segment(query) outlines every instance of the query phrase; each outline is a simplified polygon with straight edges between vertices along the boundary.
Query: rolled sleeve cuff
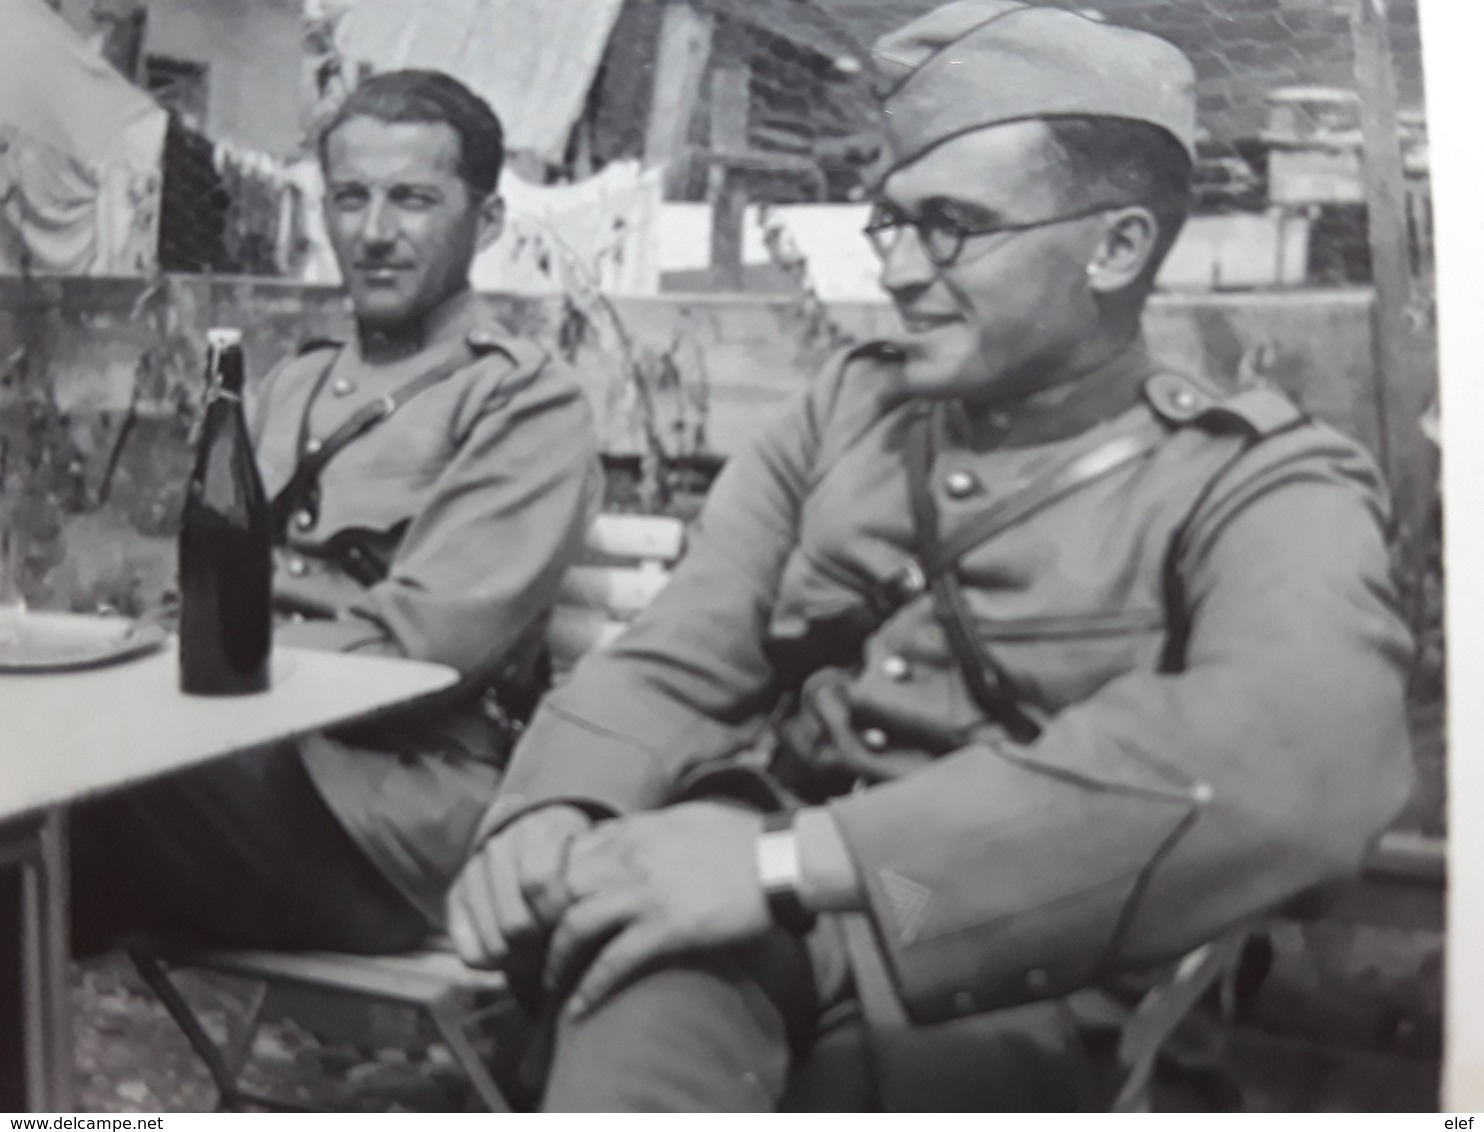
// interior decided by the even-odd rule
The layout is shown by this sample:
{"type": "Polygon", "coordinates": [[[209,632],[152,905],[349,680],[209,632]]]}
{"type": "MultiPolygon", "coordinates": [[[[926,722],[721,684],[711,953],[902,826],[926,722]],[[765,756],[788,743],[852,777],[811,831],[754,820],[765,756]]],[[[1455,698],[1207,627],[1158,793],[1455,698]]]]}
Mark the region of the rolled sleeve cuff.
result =
{"type": "Polygon", "coordinates": [[[1088,984],[1110,959],[1124,915],[1141,890],[1141,876],[1159,856],[1161,847],[1191,821],[1192,802],[1087,789],[978,751],[905,779],[832,803],[829,808],[856,865],[870,915],[904,1006],[915,1022],[928,1023],[1061,995],[1088,984]],[[966,800],[945,808],[944,797],[966,800]]]}

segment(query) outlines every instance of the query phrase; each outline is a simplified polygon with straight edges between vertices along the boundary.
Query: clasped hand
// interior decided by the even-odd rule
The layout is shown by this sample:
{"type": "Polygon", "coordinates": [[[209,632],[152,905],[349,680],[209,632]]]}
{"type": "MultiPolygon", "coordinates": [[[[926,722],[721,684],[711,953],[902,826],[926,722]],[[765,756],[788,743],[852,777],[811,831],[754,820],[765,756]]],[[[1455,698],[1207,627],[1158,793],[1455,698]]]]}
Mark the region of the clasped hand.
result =
{"type": "Polygon", "coordinates": [[[684,952],[722,947],[762,935],[772,923],[755,867],[755,845],[763,823],[758,814],[714,803],[692,803],[658,811],[633,815],[595,826],[575,807],[555,806],[530,813],[490,840],[465,868],[449,896],[449,931],[461,957],[473,966],[499,966],[514,948],[546,945],[545,980],[548,989],[563,988],[581,970],[566,1007],[577,1015],[592,1009],[636,974],[658,960],[684,952]]]}

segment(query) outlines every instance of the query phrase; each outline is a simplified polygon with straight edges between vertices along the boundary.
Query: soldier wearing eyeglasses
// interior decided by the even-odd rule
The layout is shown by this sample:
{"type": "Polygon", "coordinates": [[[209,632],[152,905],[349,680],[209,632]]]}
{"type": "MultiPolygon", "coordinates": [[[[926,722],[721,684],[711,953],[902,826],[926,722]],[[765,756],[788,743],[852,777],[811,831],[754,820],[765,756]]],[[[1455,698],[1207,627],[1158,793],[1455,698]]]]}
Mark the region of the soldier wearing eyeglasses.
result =
{"type": "Polygon", "coordinates": [[[1196,121],[1191,65],[1168,42],[1057,10],[995,0],[961,0],[885,38],[876,48],[889,157],[869,231],[902,333],[843,353],[723,471],[671,585],[610,652],[589,658],[535,716],[483,827],[483,845],[451,893],[451,933],[467,960],[542,973],[552,1040],[542,1100],[551,1109],[758,1109],[797,1103],[835,1067],[825,1105],[1065,1109],[1110,1101],[1087,1036],[1123,1021],[1130,984],[1302,892],[1351,873],[1403,802],[1411,779],[1402,690],[1409,645],[1387,566],[1384,486],[1366,453],[1268,388],[1234,390],[1151,357],[1140,333],[1141,310],[1186,214],[1196,121]]]}

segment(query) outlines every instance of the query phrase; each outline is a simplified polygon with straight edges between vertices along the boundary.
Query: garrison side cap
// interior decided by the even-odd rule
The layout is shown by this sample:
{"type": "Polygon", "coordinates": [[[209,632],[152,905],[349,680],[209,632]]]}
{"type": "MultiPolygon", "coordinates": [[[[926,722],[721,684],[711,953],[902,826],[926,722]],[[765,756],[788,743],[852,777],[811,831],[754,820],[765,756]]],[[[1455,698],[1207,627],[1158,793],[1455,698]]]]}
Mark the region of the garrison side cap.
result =
{"type": "Polygon", "coordinates": [[[875,89],[883,113],[887,155],[879,180],[945,141],[980,128],[1027,119],[1095,115],[1146,121],[1169,132],[1193,156],[1197,129],[1194,68],[1184,54],[1171,43],[1150,34],[1103,23],[1064,9],[1032,6],[1012,0],[956,0],[879,39],[873,50],[875,89]]]}

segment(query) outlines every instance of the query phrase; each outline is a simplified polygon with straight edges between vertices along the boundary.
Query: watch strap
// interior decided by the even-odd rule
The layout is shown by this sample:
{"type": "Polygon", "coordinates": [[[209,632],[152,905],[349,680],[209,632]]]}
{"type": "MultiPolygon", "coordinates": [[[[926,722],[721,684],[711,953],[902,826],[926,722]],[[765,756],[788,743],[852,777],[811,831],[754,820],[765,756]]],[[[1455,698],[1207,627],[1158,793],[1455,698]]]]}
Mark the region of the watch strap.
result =
{"type": "MultiPolygon", "coordinates": [[[[759,847],[760,873],[764,894],[771,917],[778,926],[796,935],[806,934],[815,926],[816,916],[804,906],[799,893],[797,868],[792,870],[793,876],[772,876],[772,870],[761,865],[767,846],[760,841],[759,847]]],[[[792,813],[784,811],[766,815],[762,837],[767,838],[780,834],[792,835],[792,813]]]]}

